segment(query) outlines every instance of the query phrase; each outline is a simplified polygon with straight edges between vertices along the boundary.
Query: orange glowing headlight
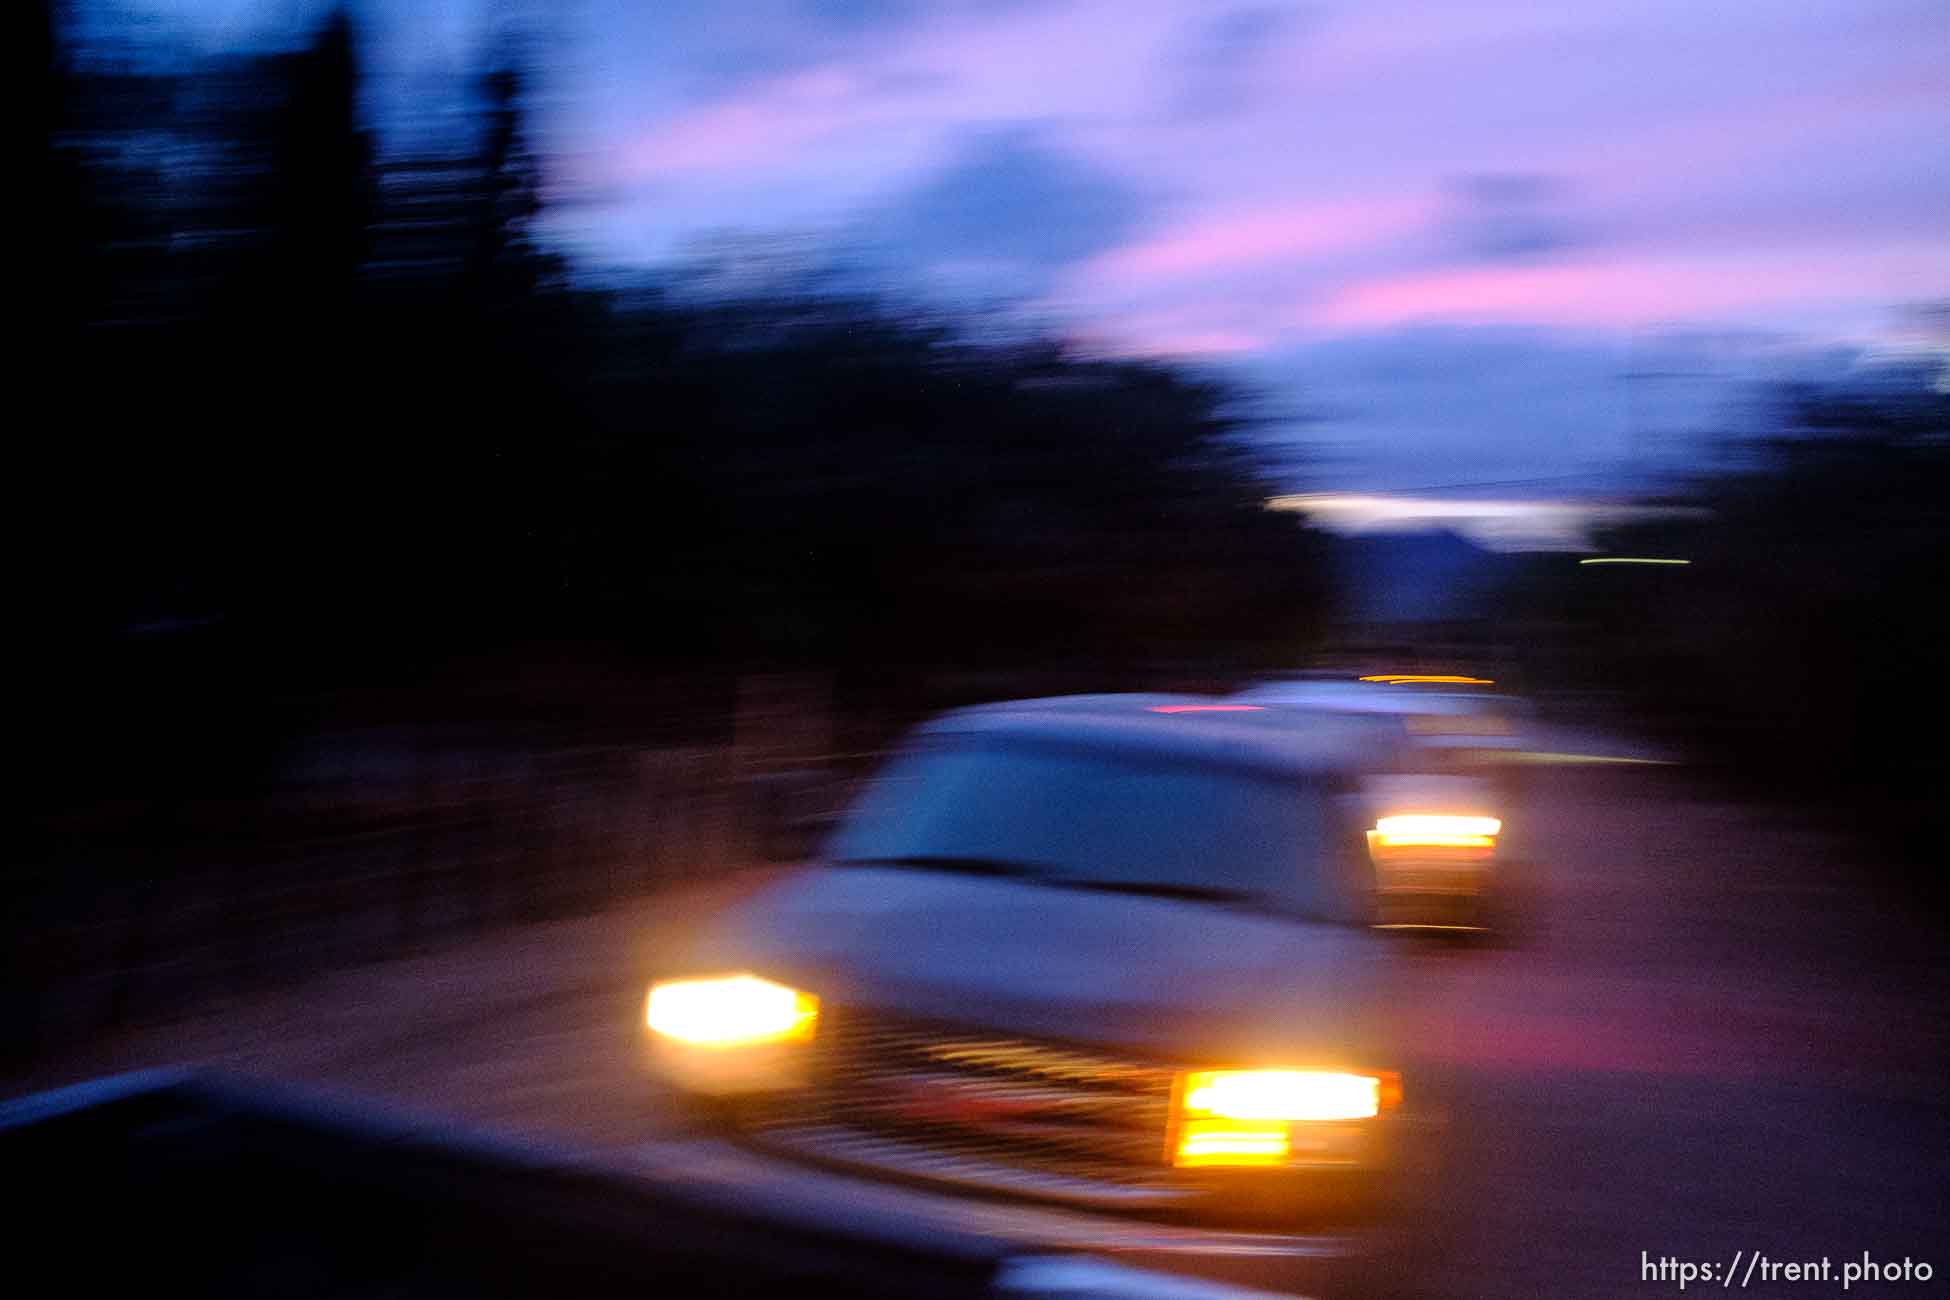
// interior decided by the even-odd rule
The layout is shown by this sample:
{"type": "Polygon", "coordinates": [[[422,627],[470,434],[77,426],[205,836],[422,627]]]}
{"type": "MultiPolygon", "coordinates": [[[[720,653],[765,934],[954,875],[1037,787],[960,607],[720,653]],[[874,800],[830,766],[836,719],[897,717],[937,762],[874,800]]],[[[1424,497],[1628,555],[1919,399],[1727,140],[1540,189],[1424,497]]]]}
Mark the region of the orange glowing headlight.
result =
{"type": "Polygon", "coordinates": [[[1288,1127],[1284,1125],[1218,1120],[1184,1120],[1179,1127],[1172,1162],[1179,1167],[1236,1166],[1263,1166],[1284,1164],[1290,1155],[1291,1145],[1288,1127]]]}
{"type": "Polygon", "coordinates": [[[1400,1100],[1399,1080],[1392,1074],[1268,1069],[1188,1072],[1181,1080],[1172,1148],[1172,1162],[1179,1167],[1277,1165],[1286,1163],[1292,1150],[1292,1125],[1316,1122],[1348,1122],[1374,1118],[1400,1100]]]}
{"type": "Polygon", "coordinates": [[[1501,832],[1502,824],[1496,817],[1415,814],[1382,817],[1377,820],[1373,834],[1374,843],[1381,848],[1420,846],[1488,849],[1494,847],[1495,837],[1501,832]]]}
{"type": "Polygon", "coordinates": [[[646,1026],[658,1035],[695,1047],[728,1048],[803,1041],[812,1038],[818,1015],[817,997],[748,973],[721,977],[677,980],[655,984],[649,992],[646,1009],[646,1026]]]}
{"type": "Polygon", "coordinates": [[[1369,1118],[1379,1113],[1382,1079],[1377,1076],[1348,1073],[1284,1070],[1256,1070],[1248,1071],[1199,1071],[1187,1075],[1180,1108],[1188,1115],[1205,1115],[1234,1120],[1324,1121],[1369,1118]]]}

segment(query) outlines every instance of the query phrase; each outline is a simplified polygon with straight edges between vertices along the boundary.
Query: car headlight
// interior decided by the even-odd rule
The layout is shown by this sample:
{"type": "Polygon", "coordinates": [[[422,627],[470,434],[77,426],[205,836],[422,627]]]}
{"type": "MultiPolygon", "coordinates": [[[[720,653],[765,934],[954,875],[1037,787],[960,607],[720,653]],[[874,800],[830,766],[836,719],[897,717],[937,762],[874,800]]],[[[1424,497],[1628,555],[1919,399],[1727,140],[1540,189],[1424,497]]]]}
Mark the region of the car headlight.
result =
{"type": "Polygon", "coordinates": [[[1222,1165],[1281,1165],[1296,1155],[1294,1124],[1349,1123],[1372,1119],[1400,1101],[1399,1079],[1393,1074],[1268,1069],[1188,1072],[1180,1079],[1172,1147],[1173,1164],[1183,1167],[1222,1165]]]}
{"type": "Polygon", "coordinates": [[[1371,834],[1372,845],[1384,849],[1411,847],[1473,849],[1493,849],[1502,824],[1498,817],[1410,814],[1379,817],[1371,834]]]}
{"type": "Polygon", "coordinates": [[[807,1041],[813,1036],[819,1012],[816,996],[748,973],[718,977],[674,980],[653,984],[647,1000],[646,1023],[653,1032],[686,1045],[707,1048],[731,1048],[807,1041]]]}

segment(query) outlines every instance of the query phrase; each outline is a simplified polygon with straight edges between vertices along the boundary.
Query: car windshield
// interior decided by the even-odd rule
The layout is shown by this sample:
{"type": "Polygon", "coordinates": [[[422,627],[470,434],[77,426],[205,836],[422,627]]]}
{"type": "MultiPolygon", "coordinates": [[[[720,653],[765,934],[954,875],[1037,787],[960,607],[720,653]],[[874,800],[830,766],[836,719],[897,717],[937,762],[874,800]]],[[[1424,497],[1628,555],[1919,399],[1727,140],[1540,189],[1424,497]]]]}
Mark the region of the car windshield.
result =
{"type": "Polygon", "coordinates": [[[1326,919],[1351,919],[1347,883],[1329,844],[1325,798],[1304,780],[1212,767],[986,740],[938,742],[911,751],[893,763],[843,823],[828,849],[832,862],[1016,875],[1074,887],[1246,901],[1326,919]]]}

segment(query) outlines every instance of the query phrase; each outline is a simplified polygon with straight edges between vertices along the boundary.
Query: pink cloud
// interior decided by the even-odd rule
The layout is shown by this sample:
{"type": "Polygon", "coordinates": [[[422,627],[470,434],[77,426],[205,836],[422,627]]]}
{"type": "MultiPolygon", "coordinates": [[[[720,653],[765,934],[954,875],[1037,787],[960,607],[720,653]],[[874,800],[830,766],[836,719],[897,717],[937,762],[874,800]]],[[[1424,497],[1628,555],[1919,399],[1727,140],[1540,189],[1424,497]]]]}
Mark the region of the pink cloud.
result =
{"type": "Polygon", "coordinates": [[[1824,250],[1776,249],[1764,257],[1591,261],[1540,266],[1479,267],[1403,275],[1352,284],[1303,315],[1303,324],[1316,328],[1364,329],[1431,320],[1465,324],[1508,323],[1614,327],[1677,319],[1706,318],[1789,303],[1882,302],[1950,288],[1950,242],[1824,250]]]}
{"type": "Polygon", "coordinates": [[[730,98],[680,114],[625,144],[605,167],[609,180],[635,180],[669,173],[732,169],[775,160],[789,155],[825,135],[865,122],[888,110],[885,102],[863,92],[859,76],[837,67],[825,67],[781,78],[753,93],[730,98]]]}
{"type": "Polygon", "coordinates": [[[1031,119],[1053,120],[1142,111],[1148,98],[1141,72],[1179,13],[1166,2],[1118,5],[1114,24],[1100,5],[1033,7],[996,16],[977,9],[915,24],[882,41],[857,42],[816,68],[764,82],[656,122],[619,145],[598,168],[605,183],[627,182],[665,174],[756,169],[804,160],[808,147],[840,135],[870,154],[888,133],[923,129],[946,133],[973,126],[1031,119]]]}
{"type": "Polygon", "coordinates": [[[1079,271],[1080,279],[1104,286],[1177,278],[1202,272],[1274,261],[1290,261],[1377,243],[1423,226],[1434,214],[1434,203],[1420,196],[1389,196],[1380,198],[1296,205],[1217,215],[1184,225],[1150,240],[1112,250],[1079,271]]]}

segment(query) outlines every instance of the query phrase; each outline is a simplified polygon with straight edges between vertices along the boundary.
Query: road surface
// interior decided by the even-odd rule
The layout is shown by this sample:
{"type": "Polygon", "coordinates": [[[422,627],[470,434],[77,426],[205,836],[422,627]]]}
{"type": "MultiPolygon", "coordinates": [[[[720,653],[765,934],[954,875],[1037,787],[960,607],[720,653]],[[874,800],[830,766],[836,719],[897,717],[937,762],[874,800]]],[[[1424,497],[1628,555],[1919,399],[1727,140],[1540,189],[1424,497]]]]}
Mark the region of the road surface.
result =
{"type": "MultiPolygon", "coordinates": [[[[1383,1283],[1407,1293],[1452,1297],[1679,1295],[1681,1265],[1715,1270],[1710,1284],[1755,1295],[1840,1296],[1845,1264],[1911,1262],[1910,1282],[1852,1283],[1846,1294],[1922,1297],[1950,1293],[1950,1137],[1941,943],[1864,887],[1863,851],[1773,809],[1704,796],[1679,769],[1638,763],[1539,765],[1535,839],[1547,849],[1535,934],[1515,949],[1406,948],[1423,1088],[1442,1103],[1448,1159],[1440,1198],[1411,1228],[1423,1247],[1377,1272],[1314,1260],[1242,1258],[1234,1276],[1271,1288],[1360,1293],[1383,1283]],[[1779,1265],[1827,1259],[1829,1279],[1789,1281],[1779,1265]]],[[[137,1066],[188,1061],[370,1097],[662,1172],[686,1165],[699,1177],[725,1174],[640,1073],[637,1035],[643,984],[669,940],[758,880],[744,877],[594,916],[511,930],[488,940],[344,973],[122,1037],[9,1086],[9,1092],[137,1066]]],[[[1634,757],[1588,736],[1557,735],[1540,750],[1634,757]]],[[[864,1206],[885,1193],[828,1183],[864,1206]]]]}

